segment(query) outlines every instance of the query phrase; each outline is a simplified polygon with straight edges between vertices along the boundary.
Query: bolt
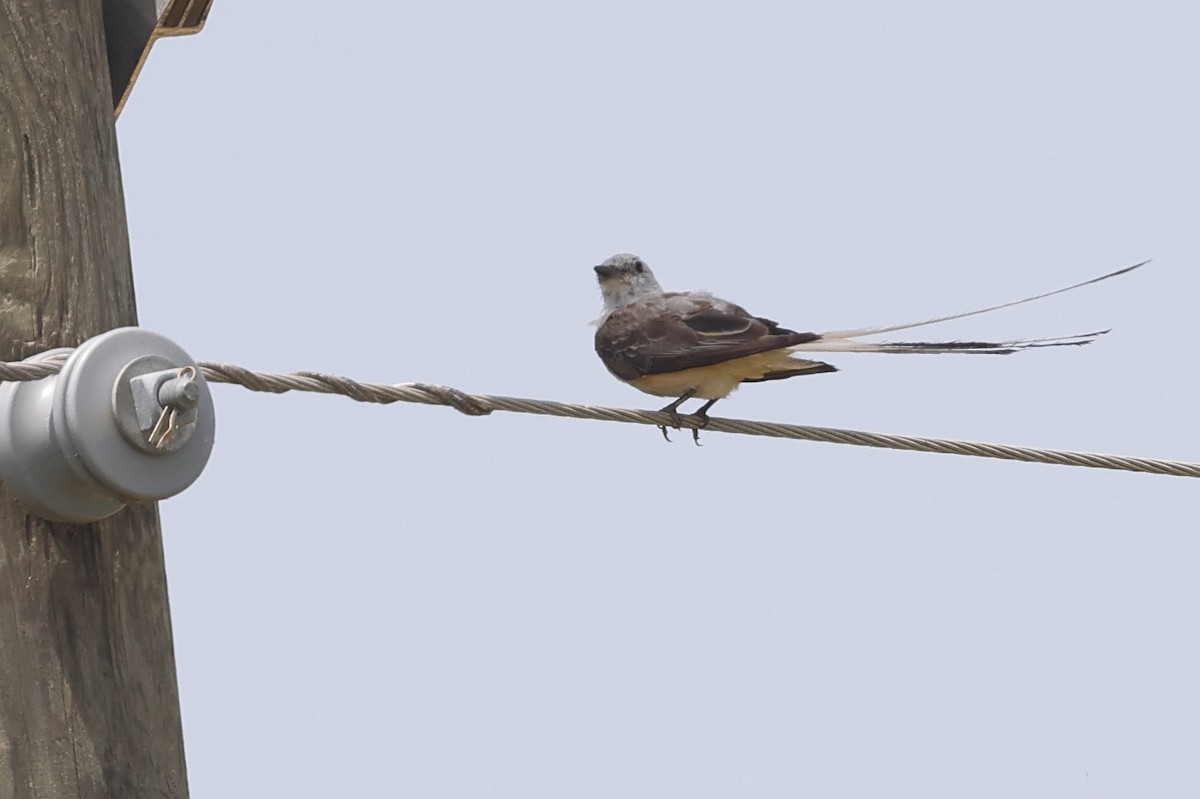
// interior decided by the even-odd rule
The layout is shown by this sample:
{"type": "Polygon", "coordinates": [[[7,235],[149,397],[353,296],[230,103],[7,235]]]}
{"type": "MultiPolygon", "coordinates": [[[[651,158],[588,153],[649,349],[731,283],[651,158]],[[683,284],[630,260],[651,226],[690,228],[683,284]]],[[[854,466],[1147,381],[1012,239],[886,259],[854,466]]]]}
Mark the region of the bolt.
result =
{"type": "Polygon", "coordinates": [[[157,397],[160,404],[163,408],[174,407],[183,410],[190,410],[198,405],[200,398],[200,390],[198,385],[195,381],[196,371],[194,367],[189,366],[180,370],[177,376],[164,382],[158,389],[157,397]]]}

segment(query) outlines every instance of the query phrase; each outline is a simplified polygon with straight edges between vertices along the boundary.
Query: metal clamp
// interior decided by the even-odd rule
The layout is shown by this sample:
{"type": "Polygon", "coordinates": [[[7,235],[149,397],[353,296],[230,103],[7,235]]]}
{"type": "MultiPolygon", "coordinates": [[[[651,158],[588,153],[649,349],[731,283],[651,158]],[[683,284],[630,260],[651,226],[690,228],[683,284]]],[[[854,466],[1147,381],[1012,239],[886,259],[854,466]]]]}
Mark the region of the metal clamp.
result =
{"type": "Polygon", "coordinates": [[[128,442],[144,452],[158,454],[177,451],[189,441],[195,430],[198,417],[197,408],[201,398],[198,369],[191,365],[181,367],[160,356],[146,355],[131,361],[120,371],[113,386],[112,407],[117,424],[128,442]]]}

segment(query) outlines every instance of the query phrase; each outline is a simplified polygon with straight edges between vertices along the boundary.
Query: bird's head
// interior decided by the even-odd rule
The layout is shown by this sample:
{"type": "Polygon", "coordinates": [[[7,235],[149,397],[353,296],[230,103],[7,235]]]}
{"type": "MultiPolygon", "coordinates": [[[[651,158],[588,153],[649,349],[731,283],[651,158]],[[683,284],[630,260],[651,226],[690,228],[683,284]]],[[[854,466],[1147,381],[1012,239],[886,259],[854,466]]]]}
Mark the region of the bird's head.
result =
{"type": "Polygon", "coordinates": [[[610,311],[636,301],[663,294],[662,289],[647,264],[638,256],[627,253],[621,253],[612,256],[599,265],[594,267],[602,294],[606,311],[610,311]]]}

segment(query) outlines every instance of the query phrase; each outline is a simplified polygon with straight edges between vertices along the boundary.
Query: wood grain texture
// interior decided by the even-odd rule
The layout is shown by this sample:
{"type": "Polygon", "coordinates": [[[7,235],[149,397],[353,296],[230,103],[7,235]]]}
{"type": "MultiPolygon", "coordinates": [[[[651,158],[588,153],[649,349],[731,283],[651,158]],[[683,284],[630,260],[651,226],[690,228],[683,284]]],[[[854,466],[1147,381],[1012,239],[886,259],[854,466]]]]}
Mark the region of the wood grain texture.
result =
{"type": "MultiPolygon", "coordinates": [[[[0,489],[0,798],[75,797],[187,797],[186,777],[162,547],[156,506],[134,507],[101,522],[77,527],[34,519],[0,489]]],[[[0,358],[11,361],[55,346],[71,346],[113,327],[136,323],[129,249],[99,0],[0,0],[0,358]]]]}

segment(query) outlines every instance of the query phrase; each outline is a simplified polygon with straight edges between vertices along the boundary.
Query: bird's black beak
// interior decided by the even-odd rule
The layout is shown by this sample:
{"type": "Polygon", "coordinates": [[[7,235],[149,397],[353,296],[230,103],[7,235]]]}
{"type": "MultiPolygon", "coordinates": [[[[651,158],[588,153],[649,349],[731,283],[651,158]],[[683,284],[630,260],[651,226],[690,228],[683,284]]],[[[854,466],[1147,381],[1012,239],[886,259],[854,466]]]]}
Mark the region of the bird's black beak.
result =
{"type": "Polygon", "coordinates": [[[610,278],[616,275],[618,270],[614,267],[602,264],[593,267],[599,278],[604,279],[610,278]]]}

